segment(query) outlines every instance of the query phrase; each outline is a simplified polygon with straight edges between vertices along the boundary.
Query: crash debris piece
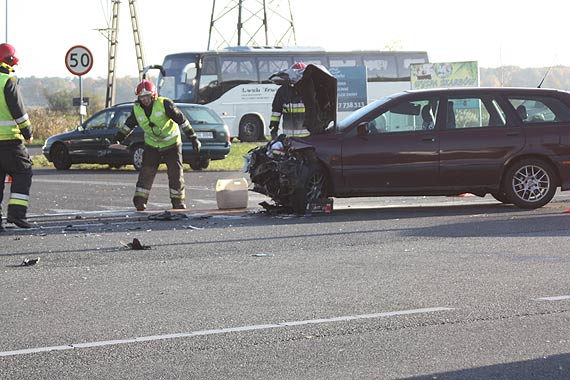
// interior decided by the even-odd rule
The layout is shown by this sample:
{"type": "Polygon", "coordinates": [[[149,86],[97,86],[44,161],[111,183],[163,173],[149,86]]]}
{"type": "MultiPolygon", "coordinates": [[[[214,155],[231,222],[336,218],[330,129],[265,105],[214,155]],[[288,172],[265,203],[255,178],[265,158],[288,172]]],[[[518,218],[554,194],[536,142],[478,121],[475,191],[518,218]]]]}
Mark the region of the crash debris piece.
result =
{"type": "Polygon", "coordinates": [[[133,239],[132,243],[125,243],[121,241],[120,243],[125,247],[134,250],[142,250],[151,249],[151,246],[141,244],[141,243],[138,238],[133,238],[133,239]]]}
{"type": "Polygon", "coordinates": [[[38,258],[25,258],[22,263],[21,266],[31,266],[35,265],[40,262],[40,257],[36,257],[38,258]]]}
{"type": "Polygon", "coordinates": [[[193,225],[186,225],[181,227],[185,228],[183,229],[199,230],[203,230],[204,228],[192,226],[193,225]]]}
{"type": "Polygon", "coordinates": [[[151,215],[149,215],[147,219],[152,220],[170,221],[174,220],[187,219],[188,217],[186,214],[182,213],[172,213],[169,211],[165,211],[160,213],[151,215]]]}
{"type": "Polygon", "coordinates": [[[78,232],[85,231],[88,229],[85,227],[74,226],[70,224],[64,228],[64,231],[69,232],[78,232]]]}

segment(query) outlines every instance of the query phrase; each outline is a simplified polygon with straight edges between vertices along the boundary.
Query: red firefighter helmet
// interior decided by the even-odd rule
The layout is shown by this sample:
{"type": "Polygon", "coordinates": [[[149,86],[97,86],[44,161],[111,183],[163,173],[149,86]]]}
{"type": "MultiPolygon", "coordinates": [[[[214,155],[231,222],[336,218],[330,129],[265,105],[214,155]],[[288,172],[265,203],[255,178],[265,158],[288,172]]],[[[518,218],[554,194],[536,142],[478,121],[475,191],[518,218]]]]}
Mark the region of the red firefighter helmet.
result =
{"type": "Polygon", "coordinates": [[[19,59],[15,56],[16,52],[15,48],[11,45],[7,43],[3,43],[1,44],[0,45],[0,63],[4,63],[11,67],[17,65],[19,61],[19,59]]]}
{"type": "Polygon", "coordinates": [[[295,62],[287,71],[287,73],[291,82],[296,82],[300,80],[307,65],[305,63],[301,62],[295,62]]]}
{"type": "Polygon", "coordinates": [[[304,70],[306,68],[306,64],[303,62],[296,62],[289,68],[292,70],[298,70],[296,71],[304,70]]]}
{"type": "Polygon", "coordinates": [[[137,97],[143,96],[146,95],[152,95],[152,99],[156,99],[158,95],[157,92],[155,85],[151,81],[144,79],[136,86],[135,93],[137,97]]]}

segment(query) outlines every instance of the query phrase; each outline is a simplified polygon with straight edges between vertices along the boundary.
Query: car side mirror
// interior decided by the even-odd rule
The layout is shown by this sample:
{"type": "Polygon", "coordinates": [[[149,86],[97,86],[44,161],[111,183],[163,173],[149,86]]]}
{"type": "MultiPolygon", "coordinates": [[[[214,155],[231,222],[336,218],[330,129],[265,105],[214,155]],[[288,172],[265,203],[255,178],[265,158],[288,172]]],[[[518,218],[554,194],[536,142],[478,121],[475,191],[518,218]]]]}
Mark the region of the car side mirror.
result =
{"type": "Polygon", "coordinates": [[[357,127],[357,135],[360,136],[365,136],[369,134],[370,133],[369,129],[368,122],[361,122],[357,127]]]}
{"type": "Polygon", "coordinates": [[[78,131],[83,132],[85,131],[84,127],[81,125],[80,124],[77,128],[78,131]]]}

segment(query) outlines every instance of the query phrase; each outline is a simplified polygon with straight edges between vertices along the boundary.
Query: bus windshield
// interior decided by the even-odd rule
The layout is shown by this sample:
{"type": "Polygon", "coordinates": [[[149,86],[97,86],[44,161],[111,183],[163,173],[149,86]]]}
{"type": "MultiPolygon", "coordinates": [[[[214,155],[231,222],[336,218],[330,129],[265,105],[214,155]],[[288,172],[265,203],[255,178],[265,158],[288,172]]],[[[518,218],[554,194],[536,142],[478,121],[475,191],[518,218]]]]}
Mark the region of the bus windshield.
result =
{"type": "Polygon", "coordinates": [[[198,79],[198,68],[200,64],[200,55],[196,53],[187,53],[168,56],[164,59],[163,67],[165,74],[164,76],[160,75],[158,83],[159,83],[158,91],[161,95],[172,99],[178,101],[193,103],[197,103],[197,97],[196,87],[198,79]]]}

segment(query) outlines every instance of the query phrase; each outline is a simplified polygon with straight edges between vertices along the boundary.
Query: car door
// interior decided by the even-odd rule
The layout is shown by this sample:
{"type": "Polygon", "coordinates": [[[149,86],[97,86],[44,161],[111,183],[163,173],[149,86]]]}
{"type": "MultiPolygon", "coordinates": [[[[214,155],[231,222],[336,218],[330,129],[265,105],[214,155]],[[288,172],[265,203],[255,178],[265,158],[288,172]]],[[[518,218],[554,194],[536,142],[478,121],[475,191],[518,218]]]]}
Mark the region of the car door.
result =
{"type": "Polygon", "coordinates": [[[72,143],[68,145],[70,155],[78,157],[83,162],[97,162],[103,151],[108,148],[108,142],[104,139],[109,137],[109,126],[115,114],[115,109],[111,108],[102,111],[85,121],[81,128],[82,128],[72,143]]]}
{"type": "Polygon", "coordinates": [[[375,111],[370,112],[369,116],[360,120],[355,133],[346,136],[342,143],[342,158],[343,174],[348,193],[383,194],[409,192],[437,187],[439,179],[438,172],[439,168],[437,128],[436,117],[439,103],[438,99],[433,97],[399,101],[389,106],[379,114],[375,111]],[[431,120],[424,120],[421,115],[423,109],[431,116],[431,120]]]}
{"type": "Polygon", "coordinates": [[[521,124],[511,113],[507,111],[508,107],[502,98],[479,92],[472,94],[450,95],[446,102],[442,105],[445,109],[446,119],[445,128],[440,131],[440,172],[443,187],[463,189],[470,187],[485,187],[498,188],[505,162],[524,147],[525,138],[521,124]]]}

